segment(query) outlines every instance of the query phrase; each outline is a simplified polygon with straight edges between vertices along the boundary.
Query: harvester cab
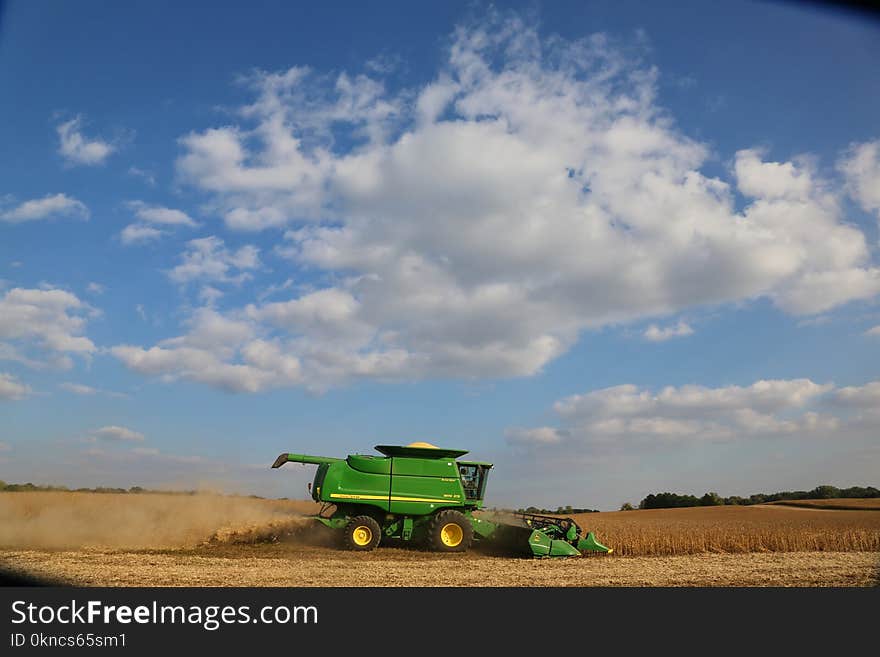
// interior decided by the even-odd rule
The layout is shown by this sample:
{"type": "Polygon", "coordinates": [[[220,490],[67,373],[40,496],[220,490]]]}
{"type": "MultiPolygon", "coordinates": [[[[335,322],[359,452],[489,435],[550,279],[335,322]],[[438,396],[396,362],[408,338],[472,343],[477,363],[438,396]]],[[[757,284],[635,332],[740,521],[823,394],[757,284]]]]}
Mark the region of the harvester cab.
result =
{"type": "Polygon", "coordinates": [[[373,550],[384,538],[419,542],[434,550],[444,552],[464,552],[475,541],[485,541],[511,547],[534,556],[574,556],[586,551],[611,553],[590,534],[581,539],[579,528],[572,518],[515,514],[509,521],[480,517],[491,463],[458,460],[467,450],[439,448],[428,443],[416,442],[405,446],[385,445],[375,446],[381,456],[353,454],[344,459],[288,453],[280,454],[271,467],[277,468],[289,462],[318,465],[310,490],[312,499],[322,504],[321,510],[314,518],[331,529],[338,530],[342,547],[360,551],[373,550]]]}

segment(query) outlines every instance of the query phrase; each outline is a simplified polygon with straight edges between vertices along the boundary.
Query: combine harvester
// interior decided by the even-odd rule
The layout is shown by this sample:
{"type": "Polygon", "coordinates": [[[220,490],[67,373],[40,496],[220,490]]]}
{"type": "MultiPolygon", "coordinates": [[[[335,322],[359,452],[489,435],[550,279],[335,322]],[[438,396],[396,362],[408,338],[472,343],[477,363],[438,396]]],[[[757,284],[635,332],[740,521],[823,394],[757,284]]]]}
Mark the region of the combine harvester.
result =
{"type": "Polygon", "coordinates": [[[482,508],[488,472],[493,467],[491,463],[456,460],[469,452],[463,450],[438,448],[427,443],[418,442],[403,446],[380,445],[375,447],[383,456],[352,454],[346,459],[285,453],[280,454],[272,466],[276,469],[289,462],[318,465],[314,481],[310,486],[312,499],[324,505],[314,518],[330,528],[339,531],[342,546],[350,550],[369,551],[377,547],[384,538],[420,542],[431,549],[442,552],[464,552],[476,541],[484,541],[521,554],[537,556],[578,556],[585,552],[612,553],[611,549],[598,542],[592,532],[582,536],[580,528],[573,519],[521,513],[509,514],[510,522],[478,517],[474,512],[482,508]]]}

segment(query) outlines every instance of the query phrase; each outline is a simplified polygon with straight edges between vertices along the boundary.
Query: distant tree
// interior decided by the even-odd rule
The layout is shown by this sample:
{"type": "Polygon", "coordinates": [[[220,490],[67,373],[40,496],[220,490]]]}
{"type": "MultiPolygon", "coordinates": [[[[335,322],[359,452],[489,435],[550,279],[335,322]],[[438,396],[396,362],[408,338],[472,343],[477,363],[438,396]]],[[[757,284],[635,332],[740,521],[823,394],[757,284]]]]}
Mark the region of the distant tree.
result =
{"type": "Polygon", "coordinates": [[[717,493],[713,492],[706,492],[700,499],[700,506],[719,506],[724,504],[723,500],[717,493]]]}
{"type": "Polygon", "coordinates": [[[810,499],[828,499],[840,497],[840,489],[829,485],[820,485],[809,492],[810,496],[810,499]]]}
{"type": "Polygon", "coordinates": [[[621,505],[620,510],[623,511],[628,511],[635,510],[635,508],[631,503],[627,502],[626,502],[621,505]]]}
{"type": "Polygon", "coordinates": [[[641,509],[676,508],[700,506],[700,499],[692,495],[681,495],[667,492],[656,494],[650,494],[640,502],[639,507],[641,509]]]}
{"type": "Polygon", "coordinates": [[[880,491],[876,488],[868,486],[869,487],[858,487],[856,486],[840,490],[840,497],[849,498],[875,498],[880,497],[880,491]]]}

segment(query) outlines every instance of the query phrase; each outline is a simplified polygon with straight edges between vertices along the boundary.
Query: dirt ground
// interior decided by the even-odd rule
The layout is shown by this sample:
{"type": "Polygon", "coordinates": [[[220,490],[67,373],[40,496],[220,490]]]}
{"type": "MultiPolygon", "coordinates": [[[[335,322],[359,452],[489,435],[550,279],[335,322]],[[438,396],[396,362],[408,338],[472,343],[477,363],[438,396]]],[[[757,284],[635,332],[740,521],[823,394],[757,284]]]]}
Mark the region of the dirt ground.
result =
{"type": "MultiPolygon", "coordinates": [[[[632,556],[600,555],[559,559],[527,559],[496,555],[478,546],[461,555],[440,554],[391,544],[365,554],[338,550],[327,531],[302,517],[316,510],[310,502],[202,496],[12,493],[0,495],[0,570],[28,576],[63,585],[108,586],[369,586],[511,586],[515,587],[602,586],[647,587],[880,586],[880,552],[875,549],[768,551],[762,548],[735,554],[728,550],[632,556]]],[[[719,544],[717,527],[741,537],[761,536],[768,526],[796,536],[812,526],[819,535],[860,532],[874,536],[877,512],[814,511],[816,523],[808,510],[773,511],[699,510],[590,514],[591,527],[616,540],[615,547],[656,541],[652,532],[680,537],[674,548],[692,550],[700,536],[707,535],[710,547],[719,544]],[[743,517],[757,519],[743,525],[743,517]]]]}
{"type": "Polygon", "coordinates": [[[63,551],[9,550],[0,552],[0,565],[8,569],[40,576],[62,584],[94,586],[423,586],[617,586],[632,587],[731,586],[860,587],[880,585],[880,553],[776,553],[687,555],[671,557],[626,557],[604,556],[564,559],[526,559],[490,556],[475,551],[462,555],[445,555],[400,548],[380,548],[370,553],[347,553],[331,547],[291,544],[257,545],[210,546],[194,550],[97,550],[63,551]]]}

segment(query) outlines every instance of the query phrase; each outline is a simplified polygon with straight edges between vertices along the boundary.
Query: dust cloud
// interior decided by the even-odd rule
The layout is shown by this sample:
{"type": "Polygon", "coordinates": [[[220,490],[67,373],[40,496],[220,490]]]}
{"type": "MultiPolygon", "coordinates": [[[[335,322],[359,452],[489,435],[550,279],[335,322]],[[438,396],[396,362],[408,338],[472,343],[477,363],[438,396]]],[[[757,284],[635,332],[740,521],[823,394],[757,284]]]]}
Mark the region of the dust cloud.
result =
{"type": "Polygon", "coordinates": [[[90,548],[184,548],[209,543],[226,543],[274,541],[309,524],[303,514],[316,512],[311,503],[204,494],[110,494],[59,492],[0,493],[0,548],[61,549],[90,548]]]}

